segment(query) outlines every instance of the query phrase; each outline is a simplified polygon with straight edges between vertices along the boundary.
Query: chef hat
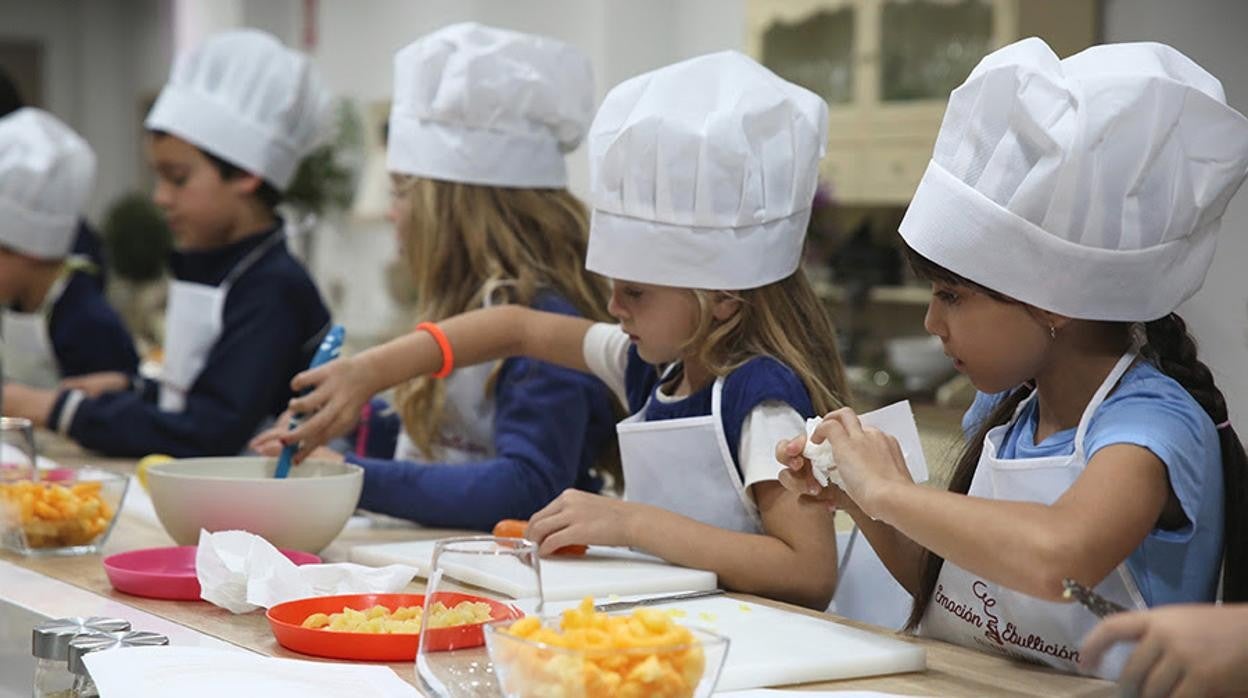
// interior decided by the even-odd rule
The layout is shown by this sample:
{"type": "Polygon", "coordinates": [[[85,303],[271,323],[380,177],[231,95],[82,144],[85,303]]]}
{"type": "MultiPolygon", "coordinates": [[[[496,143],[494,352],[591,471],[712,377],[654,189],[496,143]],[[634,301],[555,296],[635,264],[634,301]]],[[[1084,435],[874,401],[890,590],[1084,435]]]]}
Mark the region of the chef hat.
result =
{"type": "Polygon", "coordinates": [[[1214,253],[1216,233],[1224,210],[1248,173],[1248,119],[1228,106],[1219,81],[1172,47],[1153,43],[1099,45],[1060,61],[1043,41],[1032,37],[988,55],[951,95],[930,163],[899,229],[905,240],[917,253],[972,281],[1042,309],[1081,319],[1144,322],[1167,315],[1201,286],[1214,253]]]}
{"type": "Polygon", "coordinates": [[[321,143],[329,117],[330,96],[305,54],[287,48],[269,34],[249,29],[219,33],[177,60],[168,81],[146,119],[146,128],[170,133],[284,190],[289,184],[301,159],[321,143]]]}
{"type": "Polygon", "coordinates": [[[401,49],[395,56],[395,83],[388,138],[388,166],[391,171],[431,178],[500,187],[562,188],[567,184],[564,155],[576,148],[584,136],[593,112],[593,80],[589,59],[574,47],[550,38],[493,28],[474,23],[460,23],[438,30],[401,49]]]}
{"type": "Polygon", "coordinates": [[[49,113],[33,108],[23,108],[0,119],[0,244],[31,256],[52,260],[66,257],[71,249],[79,218],[92,189],[96,167],[95,156],[90,146],[70,128],[49,113]]]}
{"type": "Polygon", "coordinates": [[[797,270],[817,180],[817,165],[826,148],[828,107],[817,95],[782,79],[741,53],[727,51],[694,58],[632,78],[610,90],[591,127],[589,139],[593,212],[586,267],[611,278],[676,287],[733,290],[759,287],[785,278],[797,270]]]}

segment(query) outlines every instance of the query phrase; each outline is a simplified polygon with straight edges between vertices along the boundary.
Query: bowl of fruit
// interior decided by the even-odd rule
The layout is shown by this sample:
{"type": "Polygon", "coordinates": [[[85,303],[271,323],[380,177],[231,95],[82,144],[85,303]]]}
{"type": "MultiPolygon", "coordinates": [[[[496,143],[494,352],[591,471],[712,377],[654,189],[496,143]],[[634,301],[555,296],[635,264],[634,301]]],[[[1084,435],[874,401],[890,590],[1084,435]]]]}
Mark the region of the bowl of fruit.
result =
{"type": "Polygon", "coordinates": [[[75,555],[96,553],[102,548],[112,530],[124,499],[129,482],[126,476],[94,468],[58,469],[55,479],[19,479],[0,482],[0,546],[24,555],[75,555]]]}
{"type": "Polygon", "coordinates": [[[612,615],[594,611],[592,599],[585,599],[578,607],[566,611],[560,617],[543,619],[536,616],[487,624],[484,633],[487,649],[504,695],[510,698],[535,698],[545,696],[669,696],[673,698],[701,698],[712,695],[728,652],[729,639],[701,628],[681,625],[662,609],[642,608],[625,615],[612,615]]]}

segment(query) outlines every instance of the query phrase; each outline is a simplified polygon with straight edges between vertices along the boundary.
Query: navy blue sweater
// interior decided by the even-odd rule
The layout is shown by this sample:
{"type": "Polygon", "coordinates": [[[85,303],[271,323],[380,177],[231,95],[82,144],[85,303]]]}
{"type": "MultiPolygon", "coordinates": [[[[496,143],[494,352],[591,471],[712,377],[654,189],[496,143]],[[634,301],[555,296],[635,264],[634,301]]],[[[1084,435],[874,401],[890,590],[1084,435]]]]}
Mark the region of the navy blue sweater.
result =
{"type": "MultiPolygon", "coordinates": [[[[366,469],[360,508],[408,519],[426,526],[488,530],[501,518],[527,519],[570,486],[596,492],[602,484],[589,470],[606,447],[614,447],[615,418],[609,389],[596,377],[533,359],[518,357],[503,362],[495,389],[494,458],[465,464],[429,464],[391,460],[399,424],[394,414],[371,423],[368,455],[384,455],[381,459],[351,455],[346,459],[366,469]]],[[[532,306],[540,310],[576,315],[575,309],[564,299],[544,294],[532,306]]]]}
{"type": "Polygon", "coordinates": [[[76,271],[71,274],[61,295],[53,305],[48,322],[48,331],[60,375],[68,377],[103,371],[115,371],[133,375],[138,369],[138,358],[131,336],[118,314],[107,301],[99,285],[98,277],[89,272],[76,271]]]}
{"type": "MultiPolygon", "coordinates": [[[[115,456],[139,456],[150,453],[164,453],[177,457],[238,454],[266,417],[281,413],[290,397],[289,383],[293,376],[306,367],[329,322],[329,314],[307,271],[287,250],[283,241],[269,248],[246,272],[236,279],[224,303],[222,333],[209,352],[205,366],[188,393],[184,411],[176,413],[161,411],[156,404],[157,391],[152,384],[136,380],[136,390],[82,400],[73,414],[67,433],[85,447],[115,456]]],[[[171,268],[176,279],[218,286],[241,259],[273,235],[284,235],[280,221],[276,227],[213,251],[174,254],[171,268]]],[[[48,422],[60,426],[69,392],[59,395],[48,422]]]]}

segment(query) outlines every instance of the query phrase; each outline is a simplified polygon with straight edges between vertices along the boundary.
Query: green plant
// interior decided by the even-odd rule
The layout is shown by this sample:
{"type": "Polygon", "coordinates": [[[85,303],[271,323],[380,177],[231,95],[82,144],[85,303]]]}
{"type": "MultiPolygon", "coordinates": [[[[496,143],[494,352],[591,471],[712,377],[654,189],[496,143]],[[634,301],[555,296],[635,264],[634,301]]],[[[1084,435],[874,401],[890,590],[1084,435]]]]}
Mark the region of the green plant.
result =
{"type": "Polygon", "coordinates": [[[356,110],[349,100],[339,100],[336,106],[336,120],[335,137],[329,142],[315,150],[302,161],[291,184],[283,196],[285,203],[304,212],[319,215],[330,209],[345,209],[350,206],[355,195],[356,169],[350,162],[362,146],[362,125],[356,110]]]}
{"type": "Polygon", "coordinates": [[[104,239],[111,266],[118,276],[134,282],[147,282],[160,278],[164,271],[172,248],[172,235],[161,212],[145,194],[133,192],[119,197],[108,209],[102,226],[104,239]]]}

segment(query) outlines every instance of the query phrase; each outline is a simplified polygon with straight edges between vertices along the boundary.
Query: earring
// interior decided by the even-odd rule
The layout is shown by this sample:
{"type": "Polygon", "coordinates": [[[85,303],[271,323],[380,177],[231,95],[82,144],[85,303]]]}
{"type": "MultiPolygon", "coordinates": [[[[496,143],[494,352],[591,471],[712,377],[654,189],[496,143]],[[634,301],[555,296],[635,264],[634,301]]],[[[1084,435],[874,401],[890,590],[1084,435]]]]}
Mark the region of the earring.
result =
{"type": "Polygon", "coordinates": [[[1049,332],[1051,340],[1056,340],[1056,330],[1054,324],[1050,323],[1049,326],[1049,332]]]}

